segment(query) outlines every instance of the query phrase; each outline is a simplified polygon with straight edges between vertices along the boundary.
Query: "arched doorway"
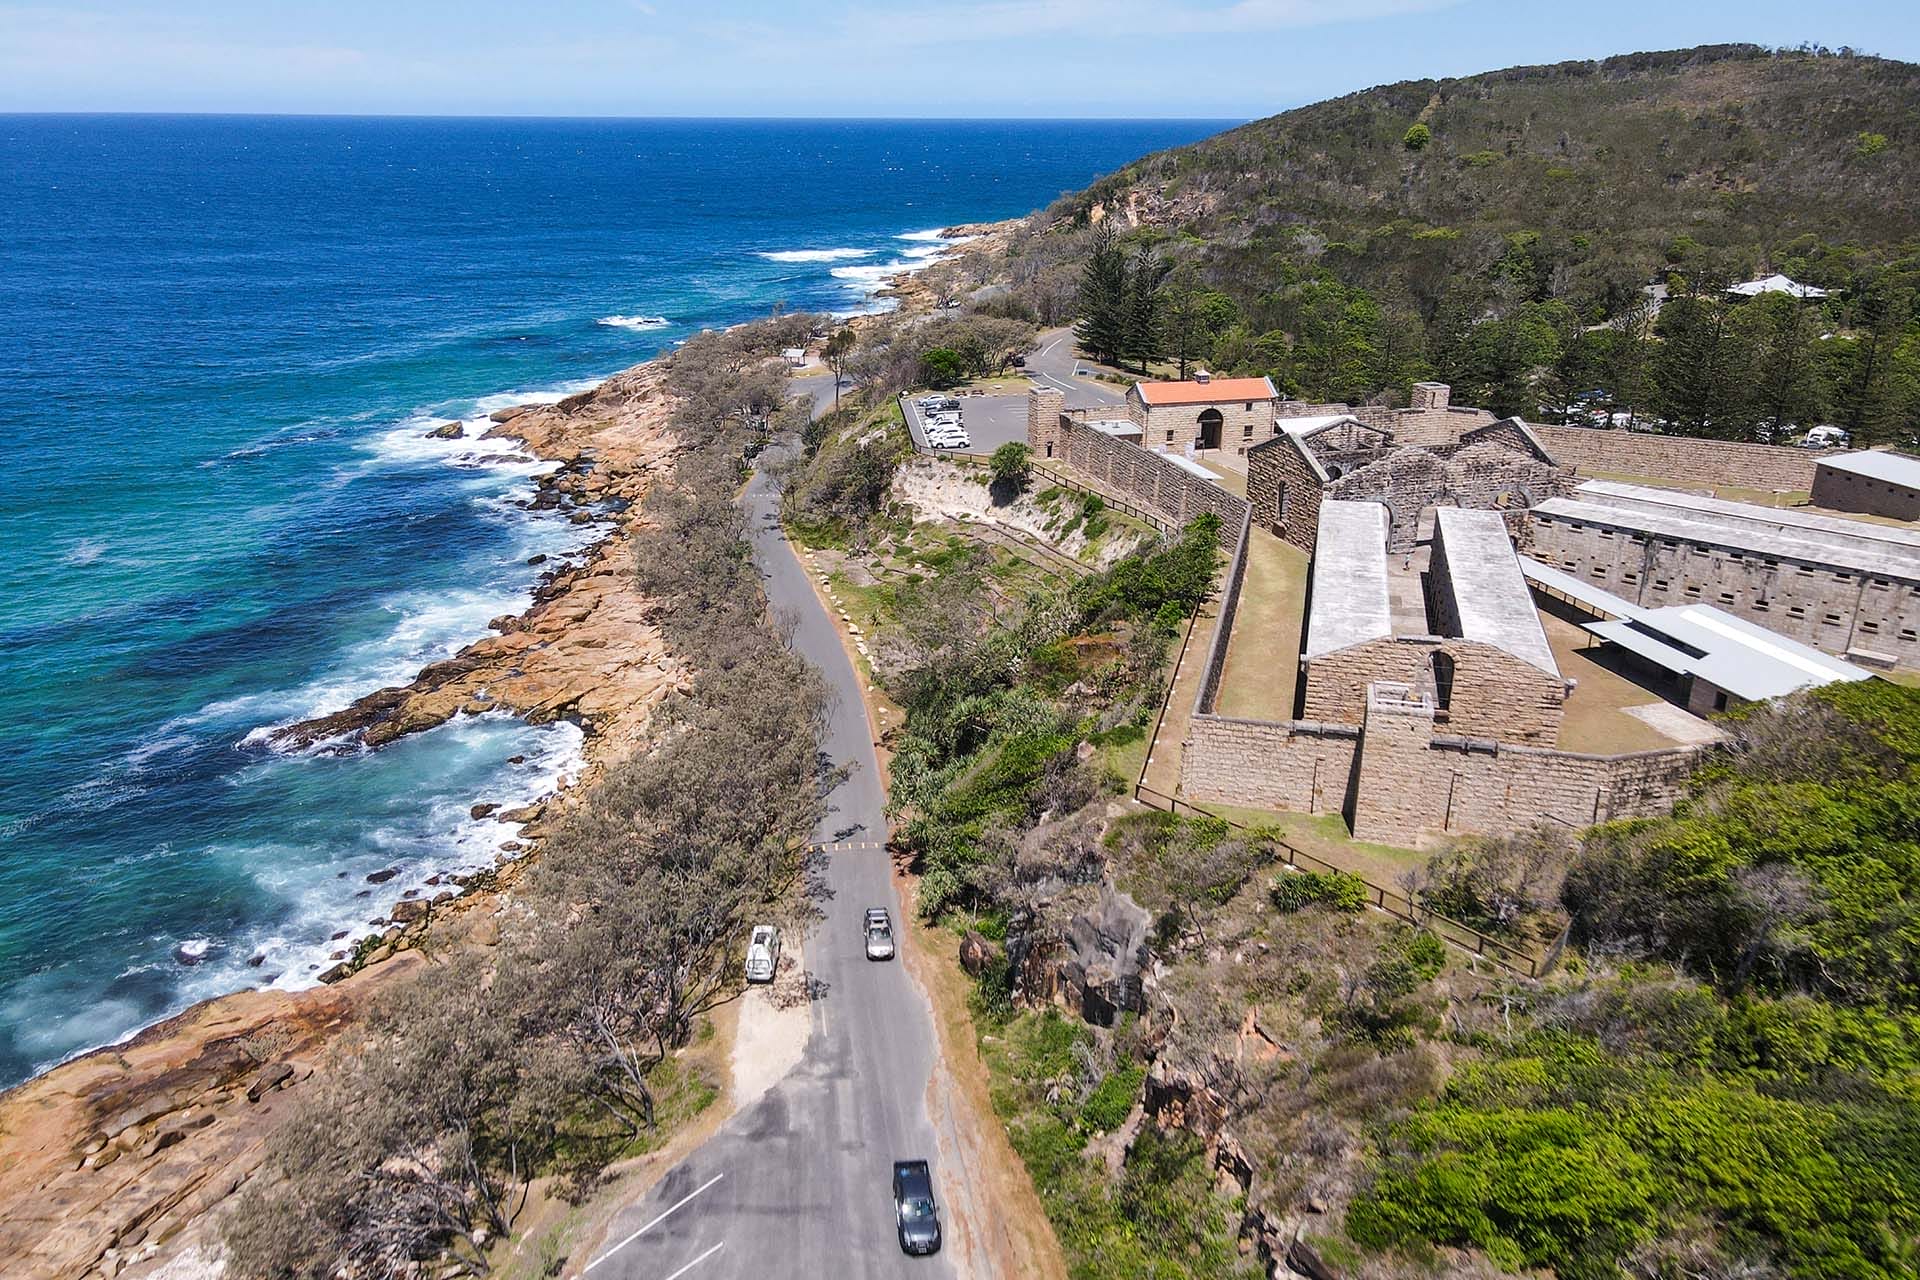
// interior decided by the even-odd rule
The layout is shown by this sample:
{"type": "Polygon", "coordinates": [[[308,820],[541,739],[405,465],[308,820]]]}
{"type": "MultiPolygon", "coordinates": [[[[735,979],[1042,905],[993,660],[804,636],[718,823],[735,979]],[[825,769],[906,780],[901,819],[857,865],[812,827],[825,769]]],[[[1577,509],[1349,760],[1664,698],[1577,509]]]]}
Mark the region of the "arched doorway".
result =
{"type": "Polygon", "coordinates": [[[1199,435],[1197,447],[1201,449],[1217,449],[1221,447],[1224,420],[1222,412],[1216,408],[1207,408],[1198,415],[1199,435]]]}

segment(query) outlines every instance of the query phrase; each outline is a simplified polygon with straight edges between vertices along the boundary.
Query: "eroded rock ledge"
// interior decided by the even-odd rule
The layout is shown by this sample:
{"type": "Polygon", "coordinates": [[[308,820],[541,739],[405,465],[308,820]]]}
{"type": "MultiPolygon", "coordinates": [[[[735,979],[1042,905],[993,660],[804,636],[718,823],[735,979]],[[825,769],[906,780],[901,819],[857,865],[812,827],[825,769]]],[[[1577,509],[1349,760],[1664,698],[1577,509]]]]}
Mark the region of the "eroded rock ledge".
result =
{"type": "MultiPolygon", "coordinates": [[[[422,946],[495,945],[526,859],[513,857],[497,871],[462,880],[463,891],[400,904],[388,929],[353,962],[328,972],[337,982],[300,992],[249,990],[202,1003],[120,1045],[94,1051],[0,1095],[0,1272],[40,1280],[147,1275],[163,1263],[169,1280],[212,1273],[214,1210],[260,1166],[267,1132],[365,1001],[419,964],[422,946]]],[[[493,633],[424,671],[406,686],[378,691],[335,715],[289,727],[274,737],[282,749],[365,749],[470,712],[507,709],[536,722],[566,717],[585,728],[588,775],[642,744],[652,707],[685,676],[648,620],[649,605],[635,587],[629,531],[649,486],[670,467],[678,445],[667,428],[672,409],[659,365],[644,365],[556,405],[501,411],[489,436],[518,438],[533,453],[563,465],[541,481],[530,506],[568,512],[576,521],[606,521],[608,531],[577,564],[547,575],[526,613],[494,620],[493,633]]],[[[525,854],[566,798],[521,813],[529,824],[508,854],[525,854]]]]}

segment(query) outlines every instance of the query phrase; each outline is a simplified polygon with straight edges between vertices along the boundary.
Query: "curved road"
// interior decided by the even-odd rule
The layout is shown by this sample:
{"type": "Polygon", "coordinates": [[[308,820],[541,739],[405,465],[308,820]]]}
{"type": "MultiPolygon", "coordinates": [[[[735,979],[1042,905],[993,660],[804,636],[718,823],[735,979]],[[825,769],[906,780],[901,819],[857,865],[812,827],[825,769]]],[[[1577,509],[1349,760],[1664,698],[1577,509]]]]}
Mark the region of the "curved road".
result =
{"type": "Polygon", "coordinates": [[[798,618],[793,645],[824,674],[836,697],[822,751],[851,772],[831,794],[816,840],[827,849],[821,921],[805,940],[804,957],[814,992],[810,1035],[799,1066],[619,1214],[584,1273],[592,1280],[718,1280],[724,1277],[952,1277],[956,1195],[942,1169],[927,1103],[937,1041],[929,1007],[901,961],[867,962],[861,926],[864,908],[881,904],[902,920],[885,849],[884,797],[857,674],[777,522],[777,493],[762,467],[742,496],[770,604],[798,618]],[[891,1164],[897,1157],[932,1160],[946,1241],[942,1255],[909,1259],[896,1244],[891,1195],[891,1164]]]}

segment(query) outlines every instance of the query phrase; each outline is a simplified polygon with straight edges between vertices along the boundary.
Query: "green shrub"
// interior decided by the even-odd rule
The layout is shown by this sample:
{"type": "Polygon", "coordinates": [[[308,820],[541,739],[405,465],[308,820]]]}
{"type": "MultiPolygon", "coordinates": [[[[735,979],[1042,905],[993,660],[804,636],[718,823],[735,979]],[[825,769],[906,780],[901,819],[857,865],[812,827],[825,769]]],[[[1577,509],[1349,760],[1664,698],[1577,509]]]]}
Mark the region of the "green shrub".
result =
{"type": "Polygon", "coordinates": [[[1344,872],[1295,871],[1277,876],[1270,887],[1270,897],[1275,908],[1281,912],[1290,913],[1317,906],[1339,911],[1357,912],[1367,906],[1372,894],[1365,882],[1357,876],[1344,872]]]}
{"type": "Polygon", "coordinates": [[[1415,123],[1407,129],[1403,136],[1403,146],[1406,150],[1417,152],[1425,150],[1432,142],[1432,132],[1429,126],[1424,123],[1415,123]]]}
{"type": "Polygon", "coordinates": [[[1081,1106],[1079,1119],[1082,1130],[1095,1134],[1112,1132],[1122,1124],[1130,1113],[1138,1096],[1146,1071],[1144,1064],[1128,1061],[1106,1074],[1081,1106]]]}

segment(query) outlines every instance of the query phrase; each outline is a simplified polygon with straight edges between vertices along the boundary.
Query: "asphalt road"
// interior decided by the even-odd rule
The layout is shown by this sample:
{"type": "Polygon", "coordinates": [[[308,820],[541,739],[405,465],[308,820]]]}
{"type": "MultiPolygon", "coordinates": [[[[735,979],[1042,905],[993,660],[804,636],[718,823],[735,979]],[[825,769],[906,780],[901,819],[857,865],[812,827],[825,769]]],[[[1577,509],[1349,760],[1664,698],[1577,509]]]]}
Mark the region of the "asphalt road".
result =
{"type": "Polygon", "coordinates": [[[1065,392],[1066,407],[1094,407],[1120,404],[1124,399],[1124,390],[1111,384],[1098,383],[1074,376],[1080,367],[1070,327],[1043,332],[1035,349],[1027,355],[1024,373],[1036,384],[1065,392]]]}
{"type": "MultiPolygon", "coordinates": [[[[779,1277],[950,1277],[948,1256],[909,1258],[898,1249],[889,1183],[895,1158],[930,1159],[949,1253],[955,1246],[955,1216],[926,1103],[937,1041],[928,1005],[901,962],[866,961],[860,921],[867,906],[884,906],[902,920],[884,848],[883,792],[855,671],[776,521],[777,497],[762,468],[742,495],[770,603],[798,617],[794,646],[826,677],[836,696],[822,748],[833,764],[852,770],[832,795],[815,839],[824,847],[853,846],[826,853],[824,918],[805,939],[804,958],[814,990],[810,1035],[800,1064],[756,1103],[734,1116],[702,1147],[668,1172],[649,1194],[621,1211],[584,1273],[594,1280],[709,1280],[779,1277]]],[[[797,380],[800,392],[831,401],[829,380],[797,380]]]]}
{"type": "MultiPolygon", "coordinates": [[[[1064,391],[1066,407],[1117,407],[1125,398],[1120,388],[1073,376],[1081,364],[1075,355],[1071,329],[1043,332],[1035,349],[1027,354],[1023,371],[1034,386],[1064,391]]],[[[963,426],[971,439],[968,453],[991,454],[998,446],[1013,441],[1025,441],[1027,402],[1025,392],[1007,395],[959,396],[963,426]]],[[[909,430],[918,445],[925,448],[927,441],[915,394],[905,405],[909,430]]]]}

